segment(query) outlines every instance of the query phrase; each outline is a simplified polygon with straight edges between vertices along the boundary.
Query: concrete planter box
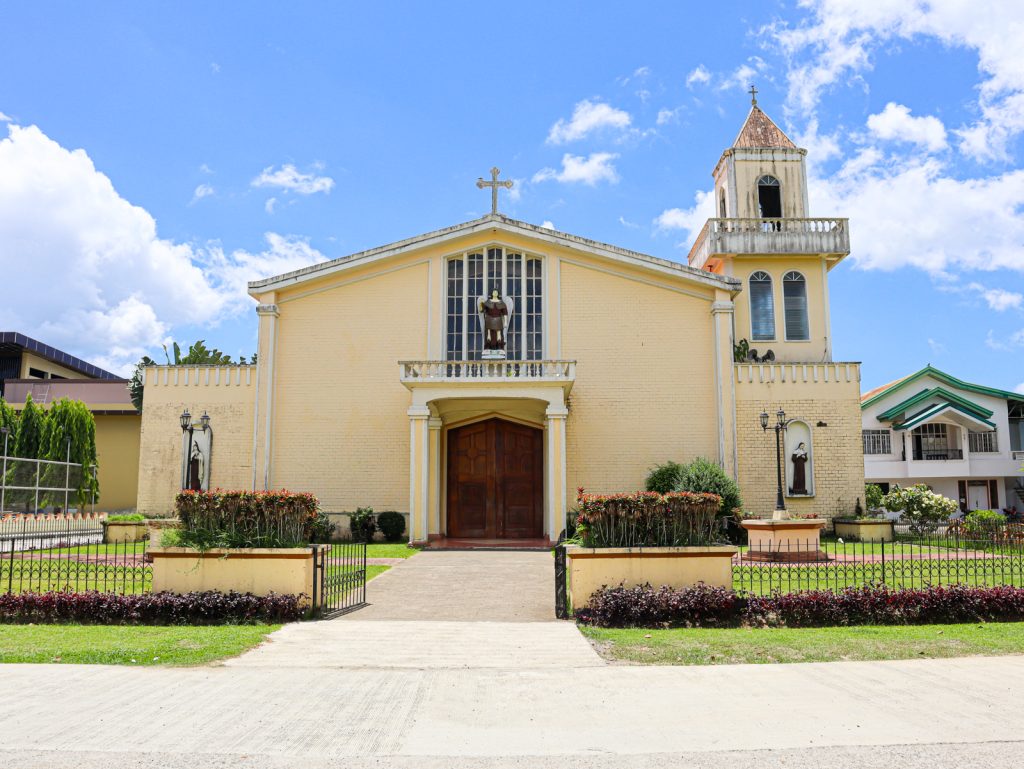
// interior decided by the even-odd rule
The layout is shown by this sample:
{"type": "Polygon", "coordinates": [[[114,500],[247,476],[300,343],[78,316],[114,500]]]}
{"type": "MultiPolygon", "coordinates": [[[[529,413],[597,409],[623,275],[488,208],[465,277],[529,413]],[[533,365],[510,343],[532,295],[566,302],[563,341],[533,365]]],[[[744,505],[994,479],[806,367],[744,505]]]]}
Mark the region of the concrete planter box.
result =
{"type": "Polygon", "coordinates": [[[775,562],[804,562],[828,560],[826,554],[820,550],[820,532],[829,522],[825,519],[790,519],[770,520],[749,519],[741,521],[741,526],[748,531],[748,550],[744,555],[744,560],[775,562]]]}
{"type": "Polygon", "coordinates": [[[143,540],[147,534],[148,528],[146,521],[122,522],[103,521],[103,540],[104,544],[138,542],[143,540]]]}
{"type": "Polygon", "coordinates": [[[181,524],[180,520],[175,518],[159,518],[157,519],[147,519],[147,534],[151,547],[159,546],[160,544],[163,531],[180,528],[181,524]]]}
{"type": "Polygon", "coordinates": [[[864,542],[890,542],[894,540],[893,521],[880,520],[834,519],[833,523],[836,536],[864,542]]]}
{"type": "Polygon", "coordinates": [[[616,586],[623,584],[628,587],[649,584],[656,588],[664,585],[679,588],[701,583],[728,588],[732,588],[732,559],[739,549],[732,546],[622,548],[587,548],[571,545],[566,547],[572,606],[577,607],[584,606],[595,592],[605,586],[616,586]]]}
{"type": "Polygon", "coordinates": [[[212,591],[250,593],[257,595],[279,594],[306,595],[305,603],[309,602],[313,581],[313,560],[311,548],[240,548],[236,549],[218,548],[202,551],[181,547],[156,547],[149,550],[153,563],[153,592],[168,591],[178,593],[212,591]]]}

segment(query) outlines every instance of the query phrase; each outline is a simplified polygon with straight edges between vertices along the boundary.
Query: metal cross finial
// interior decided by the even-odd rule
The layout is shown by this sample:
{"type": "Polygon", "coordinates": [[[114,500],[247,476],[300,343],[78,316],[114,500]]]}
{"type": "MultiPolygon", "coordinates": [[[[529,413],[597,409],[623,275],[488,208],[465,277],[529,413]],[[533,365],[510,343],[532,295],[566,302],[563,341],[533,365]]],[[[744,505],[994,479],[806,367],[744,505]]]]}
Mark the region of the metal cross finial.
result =
{"type": "Polygon", "coordinates": [[[491,187],[492,205],[491,214],[497,214],[498,198],[498,191],[499,187],[504,187],[510,190],[513,186],[513,180],[498,181],[500,171],[497,167],[493,167],[490,172],[491,174],[491,181],[485,181],[482,177],[477,179],[476,186],[480,189],[487,187],[491,187]]]}
{"type": "Polygon", "coordinates": [[[758,92],[755,86],[751,84],[749,93],[751,94],[751,100],[752,106],[757,106],[757,100],[756,96],[758,92]]]}

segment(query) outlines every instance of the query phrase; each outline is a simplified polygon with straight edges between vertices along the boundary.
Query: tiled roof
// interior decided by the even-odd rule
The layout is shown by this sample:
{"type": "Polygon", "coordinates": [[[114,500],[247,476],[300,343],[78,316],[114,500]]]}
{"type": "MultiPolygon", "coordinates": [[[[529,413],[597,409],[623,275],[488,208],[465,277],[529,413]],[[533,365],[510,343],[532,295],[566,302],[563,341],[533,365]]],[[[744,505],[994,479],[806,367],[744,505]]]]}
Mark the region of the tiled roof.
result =
{"type": "Polygon", "coordinates": [[[781,148],[796,149],[796,146],[783,132],[756,104],[751,110],[733,145],[738,148],[781,148]]]}

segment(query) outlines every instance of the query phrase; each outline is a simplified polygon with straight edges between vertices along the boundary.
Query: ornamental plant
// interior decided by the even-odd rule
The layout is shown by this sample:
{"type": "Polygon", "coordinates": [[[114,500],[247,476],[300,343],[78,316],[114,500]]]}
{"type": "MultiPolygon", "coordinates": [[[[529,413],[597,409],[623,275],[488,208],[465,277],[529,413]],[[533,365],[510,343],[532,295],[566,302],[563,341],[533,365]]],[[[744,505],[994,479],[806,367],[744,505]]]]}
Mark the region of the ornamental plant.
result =
{"type": "Polygon", "coordinates": [[[883,505],[884,493],[879,485],[869,483],[865,485],[865,501],[868,511],[875,511],[881,509],[883,505]]]}
{"type": "Polygon", "coordinates": [[[377,525],[373,509],[369,507],[361,508],[350,514],[350,529],[352,538],[355,542],[366,543],[371,542],[377,529],[377,525]]]}
{"type": "Polygon", "coordinates": [[[969,536],[981,538],[996,538],[1004,532],[1007,521],[1006,516],[1000,512],[992,510],[975,510],[966,515],[964,521],[964,529],[969,536]]]}
{"type": "Polygon", "coordinates": [[[586,547],[631,547],[708,545],[717,542],[719,529],[716,518],[721,502],[719,495],[709,493],[673,492],[662,494],[655,492],[637,492],[630,494],[592,495],[579,488],[576,513],[576,540],[586,547]]]}
{"type": "Polygon", "coordinates": [[[286,490],[264,491],[226,491],[218,489],[213,492],[185,490],[178,493],[175,504],[175,511],[182,524],[178,532],[180,545],[201,550],[212,548],[283,548],[304,546],[313,540],[319,526],[319,502],[311,493],[294,493],[286,490]]]}
{"type": "Polygon", "coordinates": [[[946,523],[958,510],[957,502],[932,491],[924,484],[917,484],[906,489],[896,486],[883,499],[884,507],[892,512],[901,512],[901,517],[909,522],[911,532],[918,535],[935,532],[941,524],[946,523]]]}

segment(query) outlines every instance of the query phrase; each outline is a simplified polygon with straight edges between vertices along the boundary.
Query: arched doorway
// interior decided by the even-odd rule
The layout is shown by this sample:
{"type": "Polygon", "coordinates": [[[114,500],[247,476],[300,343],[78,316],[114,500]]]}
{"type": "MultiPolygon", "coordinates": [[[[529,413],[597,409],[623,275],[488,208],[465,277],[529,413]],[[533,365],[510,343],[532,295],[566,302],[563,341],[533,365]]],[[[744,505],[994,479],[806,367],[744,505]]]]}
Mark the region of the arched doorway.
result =
{"type": "Polygon", "coordinates": [[[449,430],[447,436],[447,536],[455,538],[515,539],[543,537],[543,430],[497,418],[492,418],[449,430]]]}

